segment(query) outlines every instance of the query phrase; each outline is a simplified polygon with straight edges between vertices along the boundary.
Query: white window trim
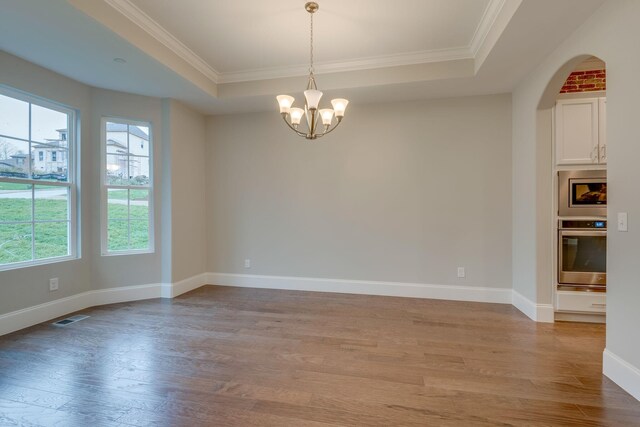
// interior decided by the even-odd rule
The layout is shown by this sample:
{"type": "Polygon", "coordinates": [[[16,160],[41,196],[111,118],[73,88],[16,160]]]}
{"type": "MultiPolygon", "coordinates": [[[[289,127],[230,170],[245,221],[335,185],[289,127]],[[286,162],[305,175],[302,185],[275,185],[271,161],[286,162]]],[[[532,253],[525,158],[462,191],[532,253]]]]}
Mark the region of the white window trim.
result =
{"type": "Polygon", "coordinates": [[[100,216],[101,220],[100,232],[101,236],[101,256],[112,256],[146,254],[155,253],[155,238],[154,179],[154,154],[153,127],[150,121],[135,120],[113,116],[106,116],[101,118],[101,142],[100,146],[101,154],[100,159],[101,163],[100,167],[101,203],[101,212],[100,216]],[[115,186],[107,185],[106,180],[106,122],[114,122],[128,125],[148,127],[149,131],[149,187],[129,186],[115,186]],[[130,250],[132,249],[114,251],[108,249],[108,202],[107,191],[109,187],[114,188],[131,189],[144,188],[149,190],[149,247],[145,249],[130,250]]]}
{"type": "MultiPolygon", "coordinates": [[[[0,94],[16,99],[63,113],[68,114],[68,121],[67,126],[68,130],[67,143],[68,156],[67,171],[67,182],[49,181],[43,181],[31,179],[24,179],[2,178],[2,182],[10,182],[24,184],[68,187],[69,191],[68,211],[69,231],[67,242],[69,254],[64,256],[37,259],[0,265],[0,271],[4,271],[29,267],[69,261],[80,258],[79,237],[79,215],[80,207],[78,201],[79,176],[77,164],[80,165],[75,153],[79,151],[77,111],[71,107],[4,85],[0,84],[0,94]]],[[[13,136],[0,134],[0,136],[31,143],[30,139],[17,138],[13,136]]],[[[44,222],[33,219],[33,204],[31,224],[44,222]]],[[[29,129],[31,129],[31,115],[29,121],[29,129]]],[[[31,163],[27,169],[31,174],[31,163]]],[[[32,249],[34,237],[32,233],[32,249]]]]}

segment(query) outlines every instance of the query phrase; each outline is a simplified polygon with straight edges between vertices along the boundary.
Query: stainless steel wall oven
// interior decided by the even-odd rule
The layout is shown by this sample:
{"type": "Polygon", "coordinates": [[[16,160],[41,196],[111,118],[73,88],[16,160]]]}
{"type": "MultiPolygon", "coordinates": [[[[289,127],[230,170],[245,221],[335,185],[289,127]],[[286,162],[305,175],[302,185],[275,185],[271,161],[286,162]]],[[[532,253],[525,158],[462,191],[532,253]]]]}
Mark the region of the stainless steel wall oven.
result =
{"type": "Polygon", "coordinates": [[[606,287],[606,234],[607,222],[603,220],[560,220],[558,234],[558,282],[560,287],[567,287],[577,290],[604,291],[606,287]]]}

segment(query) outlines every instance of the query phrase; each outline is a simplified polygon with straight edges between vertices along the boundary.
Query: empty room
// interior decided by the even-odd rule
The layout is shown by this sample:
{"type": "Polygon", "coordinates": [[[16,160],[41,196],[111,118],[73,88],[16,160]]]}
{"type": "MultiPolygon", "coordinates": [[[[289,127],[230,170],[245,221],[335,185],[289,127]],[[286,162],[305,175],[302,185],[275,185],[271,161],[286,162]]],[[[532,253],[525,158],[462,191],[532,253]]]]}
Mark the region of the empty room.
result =
{"type": "Polygon", "coordinates": [[[0,426],[640,426],[640,283],[636,269],[640,243],[640,168],[632,160],[640,154],[640,50],[640,0],[277,0],[1,0],[0,5],[0,426]]]}

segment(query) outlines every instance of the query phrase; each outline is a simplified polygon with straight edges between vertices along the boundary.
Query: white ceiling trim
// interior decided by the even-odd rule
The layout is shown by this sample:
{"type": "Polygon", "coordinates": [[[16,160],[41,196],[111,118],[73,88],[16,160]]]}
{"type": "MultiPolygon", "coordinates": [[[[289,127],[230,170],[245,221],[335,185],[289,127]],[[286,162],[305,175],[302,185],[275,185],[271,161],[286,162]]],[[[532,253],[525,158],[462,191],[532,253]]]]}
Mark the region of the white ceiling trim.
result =
{"type": "MultiPolygon", "coordinates": [[[[129,0],[104,0],[104,1],[187,62],[216,84],[223,83],[233,83],[302,76],[308,74],[308,65],[303,65],[247,70],[243,71],[224,73],[219,72],[129,0]]],[[[504,5],[507,0],[490,0],[468,46],[446,49],[413,52],[391,55],[355,59],[355,60],[326,63],[320,63],[315,66],[317,74],[326,73],[357,71],[381,68],[413,65],[454,60],[473,59],[483,44],[504,5]]]]}
{"type": "Polygon", "coordinates": [[[128,0],[103,0],[108,4],[130,20],[162,44],[168,48],[212,81],[217,84],[220,79],[220,73],[174,36],[139,8],[128,0]]]}
{"type": "MultiPolygon", "coordinates": [[[[404,66],[467,59],[472,59],[472,55],[467,47],[462,48],[425,51],[386,56],[380,56],[356,59],[349,61],[314,63],[315,74],[321,74],[367,70],[399,66],[404,66]]],[[[266,68],[221,74],[219,83],[234,83],[270,79],[306,76],[309,72],[309,64],[289,67],[266,68]]]]}
{"type": "Polygon", "coordinates": [[[507,0],[491,0],[487,6],[481,19],[477,27],[469,47],[469,49],[474,58],[475,58],[478,52],[486,40],[486,38],[505,4],[507,0]]]}

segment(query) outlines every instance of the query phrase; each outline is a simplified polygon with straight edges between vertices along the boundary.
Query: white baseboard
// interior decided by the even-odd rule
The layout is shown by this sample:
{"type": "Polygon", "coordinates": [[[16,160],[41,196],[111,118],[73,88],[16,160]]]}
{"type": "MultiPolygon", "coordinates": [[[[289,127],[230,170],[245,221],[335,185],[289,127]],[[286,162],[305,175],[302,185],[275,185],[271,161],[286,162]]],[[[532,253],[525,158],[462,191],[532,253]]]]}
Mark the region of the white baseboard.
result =
{"type": "Polygon", "coordinates": [[[550,304],[537,304],[525,297],[517,291],[513,290],[513,295],[512,304],[519,310],[534,321],[546,323],[554,323],[554,307],[550,304]]]}
{"type": "Polygon", "coordinates": [[[218,285],[259,288],[327,292],[374,295],[422,298],[495,303],[512,304],[512,290],[507,288],[501,288],[427,284],[369,281],[313,278],[220,273],[208,273],[208,283],[218,285]]]}
{"type": "Polygon", "coordinates": [[[93,296],[92,292],[85,292],[64,298],[0,315],[0,335],[10,333],[45,321],[92,306],[93,296]]]}
{"type": "Polygon", "coordinates": [[[92,297],[90,303],[87,307],[139,300],[158,298],[162,296],[161,292],[164,284],[146,284],[144,285],[140,285],[121,287],[103,289],[86,292],[92,297]]]}
{"type": "Polygon", "coordinates": [[[86,292],[5,314],[0,316],[0,335],[2,335],[93,306],[155,298],[172,298],[207,284],[211,284],[242,287],[310,291],[421,298],[492,303],[512,304],[533,320],[540,322],[554,322],[553,306],[534,303],[512,289],[505,288],[390,282],[293,277],[220,273],[204,273],[173,283],[148,284],[96,290],[86,292]]]}
{"type": "Polygon", "coordinates": [[[636,399],[640,401],[640,369],[632,365],[607,349],[605,349],[603,353],[603,372],[604,374],[636,399]]]}
{"type": "Polygon", "coordinates": [[[208,275],[204,273],[175,283],[137,285],[88,291],[23,309],[0,315],[0,335],[6,334],[66,315],[73,312],[96,306],[124,302],[156,298],[172,298],[207,284],[208,275]]]}
{"type": "Polygon", "coordinates": [[[209,284],[209,273],[203,273],[198,275],[176,282],[172,284],[168,284],[163,288],[162,297],[167,298],[173,298],[180,295],[190,291],[198,288],[206,284],[209,284]]]}

